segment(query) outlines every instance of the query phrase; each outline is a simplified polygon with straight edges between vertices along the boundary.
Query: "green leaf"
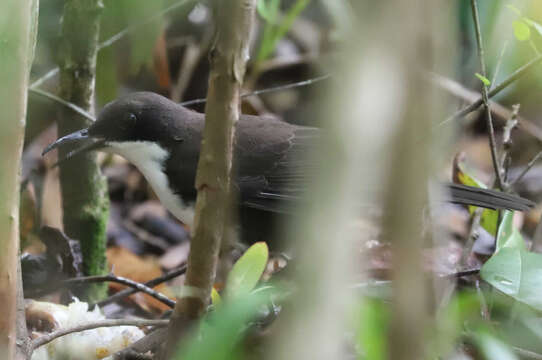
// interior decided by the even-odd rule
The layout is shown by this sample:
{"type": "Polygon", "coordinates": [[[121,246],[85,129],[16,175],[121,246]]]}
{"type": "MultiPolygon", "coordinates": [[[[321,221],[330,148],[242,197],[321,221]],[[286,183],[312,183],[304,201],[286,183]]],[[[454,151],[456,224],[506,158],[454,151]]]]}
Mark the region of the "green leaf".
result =
{"type": "Polygon", "coordinates": [[[513,25],[514,34],[517,40],[520,41],[524,41],[529,40],[530,36],[530,29],[528,24],[521,20],[517,20],[515,21],[514,21],[512,25],[513,25]]]}
{"type": "Polygon", "coordinates": [[[257,5],[257,9],[258,13],[263,19],[272,24],[276,23],[276,18],[277,18],[280,1],[278,0],[258,0],[257,5]]]}
{"type": "Polygon", "coordinates": [[[268,248],[266,243],[262,242],[259,242],[252,245],[234,265],[227,278],[226,283],[226,296],[230,298],[234,298],[248,293],[256,286],[266,266],[268,259],[268,248]]]}
{"type": "Polygon", "coordinates": [[[213,287],[212,289],[211,296],[211,300],[213,305],[216,306],[220,306],[220,305],[222,301],[221,297],[217,290],[213,287]]]}
{"type": "Polygon", "coordinates": [[[271,5],[269,12],[273,11],[269,17],[270,17],[272,21],[268,21],[264,28],[263,35],[257,57],[258,62],[265,60],[273,51],[276,45],[287,33],[289,31],[295,20],[306,6],[310,3],[310,0],[297,0],[289,9],[279,24],[278,22],[279,16],[279,5],[277,0],[269,0],[271,5]],[[277,1],[276,8],[271,6],[276,6],[272,1],[277,1]]]}
{"type": "Polygon", "coordinates": [[[241,339],[249,321],[257,314],[261,307],[268,303],[276,290],[270,290],[266,291],[261,291],[240,297],[233,301],[228,303],[224,303],[214,312],[208,314],[204,319],[201,327],[201,331],[192,335],[180,348],[173,359],[192,360],[222,360],[241,359],[240,352],[238,345],[241,339]]]}
{"type": "Polygon", "coordinates": [[[524,17],[523,20],[525,22],[530,26],[533,28],[542,36],[542,25],[538,22],[528,18],[524,17]]]}
{"type": "Polygon", "coordinates": [[[507,210],[503,212],[501,224],[500,224],[496,242],[496,252],[505,247],[514,248],[521,250],[526,250],[525,243],[521,235],[518,230],[514,228],[513,220],[514,216],[514,212],[507,210]]]}
{"type": "Polygon", "coordinates": [[[509,296],[538,310],[542,310],[542,254],[528,252],[516,247],[503,247],[496,253],[485,263],[480,272],[480,276],[487,282],[500,291],[509,296]]]}
{"type": "Polygon", "coordinates": [[[369,299],[367,298],[360,304],[359,317],[360,327],[357,338],[357,346],[364,359],[369,360],[381,360],[388,359],[388,336],[390,317],[389,307],[383,301],[369,299]]]}
{"type": "Polygon", "coordinates": [[[484,76],[478,73],[475,73],[475,75],[478,79],[482,81],[482,82],[485,86],[489,86],[491,85],[491,81],[484,76]]]}
{"type": "Polygon", "coordinates": [[[280,0],[258,0],[257,5],[257,10],[259,15],[269,23],[274,24],[277,22],[278,12],[280,6],[280,0]]]}
{"type": "MultiPolygon", "coordinates": [[[[497,227],[499,212],[496,210],[484,209],[481,216],[480,224],[487,232],[493,236],[495,236],[497,232],[497,227]]],[[[468,186],[479,187],[477,188],[487,189],[487,187],[484,183],[473,176],[469,172],[466,168],[465,164],[459,162],[458,166],[459,170],[457,174],[457,177],[460,183],[468,186]]],[[[472,216],[477,207],[475,206],[469,206],[469,212],[472,216]]]]}

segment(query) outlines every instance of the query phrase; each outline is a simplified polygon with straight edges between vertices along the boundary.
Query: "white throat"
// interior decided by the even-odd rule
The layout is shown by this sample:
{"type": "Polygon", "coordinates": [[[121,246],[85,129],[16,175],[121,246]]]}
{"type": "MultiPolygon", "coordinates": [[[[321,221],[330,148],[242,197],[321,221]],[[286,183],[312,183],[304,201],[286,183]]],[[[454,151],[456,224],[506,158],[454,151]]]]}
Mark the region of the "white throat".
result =
{"type": "Polygon", "coordinates": [[[130,141],[128,142],[107,142],[108,147],[103,150],[104,151],[120,155],[136,166],[149,183],[164,206],[176,217],[188,226],[192,225],[194,216],[194,212],[192,204],[185,204],[180,197],[172,192],[169,186],[168,179],[163,171],[164,162],[167,158],[168,154],[166,150],[154,142],[142,141],[130,141]]]}

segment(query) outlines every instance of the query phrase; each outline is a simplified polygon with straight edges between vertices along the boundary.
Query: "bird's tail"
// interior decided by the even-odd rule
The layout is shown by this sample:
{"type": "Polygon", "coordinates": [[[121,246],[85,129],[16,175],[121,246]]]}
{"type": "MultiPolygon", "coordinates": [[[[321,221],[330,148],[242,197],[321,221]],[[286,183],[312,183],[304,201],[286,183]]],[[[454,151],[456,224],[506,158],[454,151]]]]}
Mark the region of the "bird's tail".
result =
{"type": "Polygon", "coordinates": [[[524,211],[534,207],[535,204],[530,200],[514,195],[509,194],[499,191],[479,188],[457,184],[452,184],[448,187],[451,193],[451,202],[466,205],[472,205],[492,209],[504,209],[524,211]]]}

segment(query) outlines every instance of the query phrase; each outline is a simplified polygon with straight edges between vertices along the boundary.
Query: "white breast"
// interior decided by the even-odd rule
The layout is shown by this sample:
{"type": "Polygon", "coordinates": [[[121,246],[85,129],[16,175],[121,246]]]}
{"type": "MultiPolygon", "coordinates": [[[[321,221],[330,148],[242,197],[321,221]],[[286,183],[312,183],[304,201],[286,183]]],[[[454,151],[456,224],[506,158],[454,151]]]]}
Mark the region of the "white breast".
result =
{"type": "Polygon", "coordinates": [[[185,204],[179,196],[173,193],[168,185],[168,179],[162,170],[168,154],[166,150],[154,142],[138,141],[132,142],[108,142],[108,147],[104,151],[117,154],[123,157],[135,165],[144,176],[151,186],[162,203],[171,213],[185,224],[192,226],[194,215],[193,204],[185,204]]]}

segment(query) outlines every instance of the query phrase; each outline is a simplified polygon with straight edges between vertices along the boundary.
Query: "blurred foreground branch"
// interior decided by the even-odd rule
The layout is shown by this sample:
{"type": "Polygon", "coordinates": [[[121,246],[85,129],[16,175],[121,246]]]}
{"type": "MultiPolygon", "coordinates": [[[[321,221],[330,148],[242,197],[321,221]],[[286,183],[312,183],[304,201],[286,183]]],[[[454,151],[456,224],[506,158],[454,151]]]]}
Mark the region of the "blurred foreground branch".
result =
{"type": "Polygon", "coordinates": [[[0,126],[0,152],[3,156],[0,164],[0,301],[2,308],[2,316],[0,316],[0,359],[15,359],[17,284],[17,267],[19,247],[19,203],[20,167],[24,136],[27,101],[27,91],[29,72],[32,61],[33,45],[30,39],[33,26],[31,19],[33,2],[29,0],[5,0],[0,3],[0,33],[2,37],[0,44],[0,104],[2,111],[0,126]]]}

